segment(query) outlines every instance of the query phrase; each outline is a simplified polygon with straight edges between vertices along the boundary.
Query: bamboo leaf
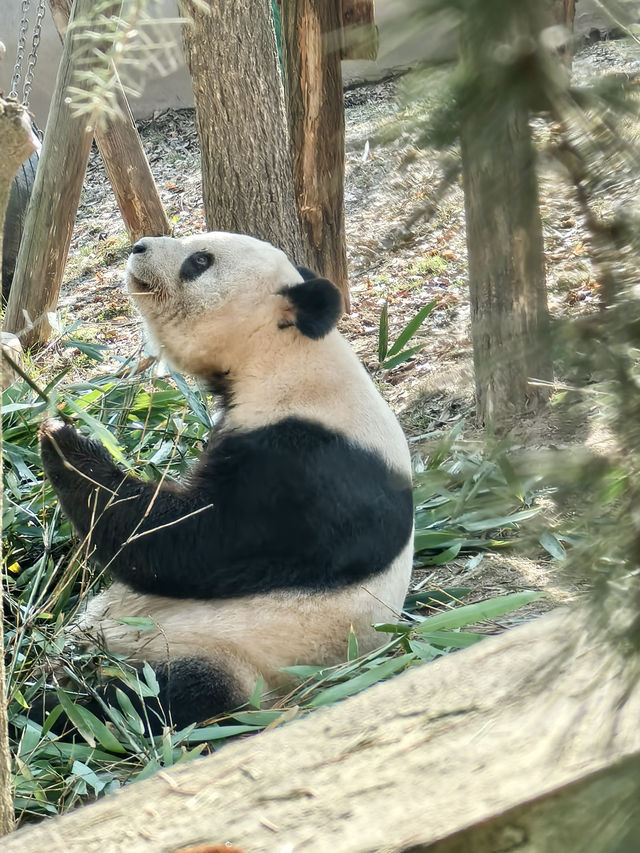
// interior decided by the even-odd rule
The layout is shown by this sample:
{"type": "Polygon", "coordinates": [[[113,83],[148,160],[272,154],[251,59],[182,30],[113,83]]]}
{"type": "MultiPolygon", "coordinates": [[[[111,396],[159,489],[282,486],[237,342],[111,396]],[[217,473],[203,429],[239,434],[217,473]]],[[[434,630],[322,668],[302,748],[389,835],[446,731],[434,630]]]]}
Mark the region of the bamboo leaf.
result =
{"type": "Polygon", "coordinates": [[[539,541],[542,547],[553,557],[558,560],[566,560],[566,551],[561,541],[552,532],[545,532],[540,536],[539,541]]]}
{"type": "Polygon", "coordinates": [[[386,354],[388,358],[398,354],[418,330],[424,321],[434,309],[437,304],[437,299],[422,307],[412,319],[407,324],[399,335],[395,342],[386,354]]]}
{"type": "Polygon", "coordinates": [[[424,345],[422,344],[406,349],[393,357],[388,357],[382,364],[383,368],[388,370],[392,369],[409,360],[415,354],[423,349],[424,345]]]}
{"type": "Polygon", "coordinates": [[[360,691],[387,678],[402,669],[416,658],[412,652],[393,658],[370,669],[344,682],[331,686],[315,696],[308,704],[312,707],[317,707],[335,702],[360,691]]]}
{"type": "Polygon", "coordinates": [[[437,630],[451,630],[484,621],[495,619],[540,598],[543,594],[534,590],[512,594],[456,608],[452,610],[429,617],[415,627],[416,631],[422,636],[437,630]]]}

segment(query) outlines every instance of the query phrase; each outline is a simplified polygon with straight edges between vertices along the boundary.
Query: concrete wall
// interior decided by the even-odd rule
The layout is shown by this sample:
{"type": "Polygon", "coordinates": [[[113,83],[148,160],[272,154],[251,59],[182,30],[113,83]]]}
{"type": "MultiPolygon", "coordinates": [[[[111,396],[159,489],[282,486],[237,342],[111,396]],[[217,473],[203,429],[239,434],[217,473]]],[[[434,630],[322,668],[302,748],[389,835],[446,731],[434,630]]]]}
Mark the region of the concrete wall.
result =
{"type": "MultiPolygon", "coordinates": [[[[422,19],[411,11],[422,5],[414,0],[376,0],[376,17],[380,34],[379,58],[376,62],[344,61],[343,68],[345,83],[366,79],[378,79],[391,71],[407,68],[424,58],[436,60],[453,58],[456,47],[455,33],[451,22],[422,19]]],[[[164,34],[173,39],[175,46],[166,64],[176,66],[161,74],[154,68],[147,78],[131,81],[143,89],[142,97],[132,100],[132,108],[137,117],[147,117],[159,109],[191,106],[193,102],[190,84],[180,50],[179,26],[173,25],[164,34]]],[[[61,51],[60,42],[47,7],[30,104],[39,126],[44,127],[61,51]]],[[[21,0],[0,0],[0,39],[6,47],[6,55],[0,62],[0,90],[8,93],[15,59],[20,20],[21,0]]],[[[606,30],[610,25],[596,0],[577,0],[576,30],[581,36],[594,28],[606,30]]],[[[158,18],[176,17],[175,0],[150,0],[149,7],[158,18]]],[[[638,18],[639,3],[635,0],[617,0],[623,7],[621,14],[638,18]]],[[[25,54],[30,51],[29,38],[25,54]]],[[[32,0],[31,6],[36,7],[36,0],[32,0]]]]}

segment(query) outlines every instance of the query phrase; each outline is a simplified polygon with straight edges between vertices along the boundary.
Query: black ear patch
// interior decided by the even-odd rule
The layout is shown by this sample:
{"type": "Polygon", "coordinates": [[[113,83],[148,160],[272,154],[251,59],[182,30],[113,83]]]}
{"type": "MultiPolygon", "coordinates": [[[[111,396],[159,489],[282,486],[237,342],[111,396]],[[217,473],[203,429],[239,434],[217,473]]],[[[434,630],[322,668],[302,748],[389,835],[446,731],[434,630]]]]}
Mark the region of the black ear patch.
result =
{"type": "Polygon", "coordinates": [[[301,333],[315,340],[322,338],[335,326],[342,313],[342,298],[337,288],[329,280],[322,278],[316,278],[310,271],[303,268],[298,268],[299,274],[309,273],[312,277],[298,284],[282,288],[278,293],[287,299],[293,311],[286,313],[280,324],[281,329],[295,324],[301,333]]]}
{"type": "Polygon", "coordinates": [[[296,266],[296,270],[302,277],[304,281],[310,281],[318,278],[317,274],[307,268],[303,266],[296,266]]]}

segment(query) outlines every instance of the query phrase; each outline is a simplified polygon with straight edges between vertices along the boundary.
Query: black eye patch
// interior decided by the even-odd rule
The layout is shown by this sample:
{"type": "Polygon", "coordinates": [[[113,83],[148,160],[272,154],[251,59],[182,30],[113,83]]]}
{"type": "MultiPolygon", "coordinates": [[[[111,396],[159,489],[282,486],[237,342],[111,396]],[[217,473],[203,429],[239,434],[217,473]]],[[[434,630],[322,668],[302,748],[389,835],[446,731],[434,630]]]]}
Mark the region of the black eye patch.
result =
{"type": "Polygon", "coordinates": [[[180,268],[179,273],[180,280],[185,281],[193,281],[209,268],[210,268],[214,261],[214,256],[208,252],[196,252],[187,257],[183,262],[180,268]]]}

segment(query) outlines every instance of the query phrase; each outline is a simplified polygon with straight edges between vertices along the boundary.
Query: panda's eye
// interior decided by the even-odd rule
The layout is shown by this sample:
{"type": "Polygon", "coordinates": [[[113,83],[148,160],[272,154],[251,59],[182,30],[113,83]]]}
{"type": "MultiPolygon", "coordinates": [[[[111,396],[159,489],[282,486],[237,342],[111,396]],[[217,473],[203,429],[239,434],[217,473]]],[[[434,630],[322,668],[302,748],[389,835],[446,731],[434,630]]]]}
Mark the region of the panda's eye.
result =
{"type": "Polygon", "coordinates": [[[211,267],[214,261],[213,255],[208,252],[196,252],[187,257],[182,264],[179,272],[181,281],[188,281],[196,279],[198,276],[211,267]]]}
{"type": "Polygon", "coordinates": [[[212,261],[212,257],[209,253],[201,252],[193,255],[194,264],[198,267],[203,269],[207,269],[211,265],[212,261]]]}

